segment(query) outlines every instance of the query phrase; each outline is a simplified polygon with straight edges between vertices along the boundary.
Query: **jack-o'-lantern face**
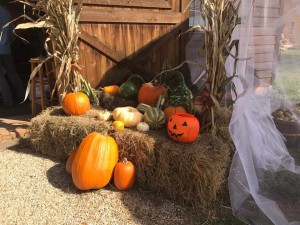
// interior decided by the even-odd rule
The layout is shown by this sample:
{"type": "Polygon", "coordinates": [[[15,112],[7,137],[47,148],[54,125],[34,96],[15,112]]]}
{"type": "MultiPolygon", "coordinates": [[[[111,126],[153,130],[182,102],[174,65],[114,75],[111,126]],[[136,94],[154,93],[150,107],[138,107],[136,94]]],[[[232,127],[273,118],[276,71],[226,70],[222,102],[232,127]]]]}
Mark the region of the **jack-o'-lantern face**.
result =
{"type": "Polygon", "coordinates": [[[189,143],[195,141],[199,133],[200,129],[200,125],[198,120],[194,115],[186,113],[176,113],[169,119],[168,124],[168,136],[175,141],[185,143],[189,143]]]}

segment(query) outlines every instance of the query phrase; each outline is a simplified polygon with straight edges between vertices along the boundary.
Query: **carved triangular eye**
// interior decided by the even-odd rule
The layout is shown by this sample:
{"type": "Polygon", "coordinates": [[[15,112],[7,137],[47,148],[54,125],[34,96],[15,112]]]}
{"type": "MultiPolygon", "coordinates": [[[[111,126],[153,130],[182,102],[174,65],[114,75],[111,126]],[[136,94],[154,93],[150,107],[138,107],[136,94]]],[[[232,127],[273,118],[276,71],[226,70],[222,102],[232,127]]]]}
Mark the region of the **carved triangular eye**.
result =
{"type": "Polygon", "coordinates": [[[172,116],[169,121],[170,122],[172,122],[172,118],[173,120],[172,116]]]}
{"type": "Polygon", "coordinates": [[[185,122],[181,125],[183,126],[187,126],[187,122],[185,122]]]}

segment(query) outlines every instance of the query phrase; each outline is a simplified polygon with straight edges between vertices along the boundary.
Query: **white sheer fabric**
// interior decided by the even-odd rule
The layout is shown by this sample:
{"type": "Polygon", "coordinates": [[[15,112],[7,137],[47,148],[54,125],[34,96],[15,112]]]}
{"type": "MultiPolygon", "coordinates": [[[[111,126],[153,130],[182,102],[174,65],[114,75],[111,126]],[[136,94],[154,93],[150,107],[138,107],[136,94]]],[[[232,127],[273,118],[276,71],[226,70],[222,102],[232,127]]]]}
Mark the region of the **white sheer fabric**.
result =
{"type": "MultiPolygon", "coordinates": [[[[260,66],[259,70],[263,71],[264,66],[272,65],[273,79],[280,81],[280,76],[291,76],[289,71],[292,67],[295,76],[299,70],[298,78],[300,79],[300,62],[283,61],[283,57],[277,61],[275,56],[269,63],[267,59],[270,55],[280,54],[279,41],[284,35],[285,28],[297,30],[296,26],[300,25],[300,1],[282,0],[280,7],[276,6],[276,0],[242,0],[240,11],[242,22],[235,30],[234,39],[239,39],[239,56],[240,60],[238,64],[237,73],[248,84],[246,85],[237,78],[235,82],[239,94],[243,93],[235,103],[231,122],[229,127],[231,136],[236,148],[228,180],[231,203],[234,214],[247,224],[263,225],[267,224],[286,225],[300,225],[300,170],[292,154],[290,153],[291,149],[300,152],[299,143],[288,147],[284,137],[276,128],[272,115],[273,111],[283,105],[291,107],[295,104],[285,92],[281,88],[280,99],[278,101],[278,90],[268,87],[262,92],[258,92],[255,75],[258,71],[257,67],[260,66]],[[299,21],[292,19],[297,17],[299,21]],[[281,104],[273,104],[275,101],[281,104]]],[[[296,35],[293,41],[292,51],[291,55],[300,55],[300,49],[296,35]]],[[[232,74],[232,62],[228,59],[227,66],[227,74],[232,74]]],[[[299,117],[293,121],[299,123],[299,117]]],[[[286,33],[294,32],[290,30],[286,33]]],[[[282,80],[290,78],[286,77],[282,80]]]]}

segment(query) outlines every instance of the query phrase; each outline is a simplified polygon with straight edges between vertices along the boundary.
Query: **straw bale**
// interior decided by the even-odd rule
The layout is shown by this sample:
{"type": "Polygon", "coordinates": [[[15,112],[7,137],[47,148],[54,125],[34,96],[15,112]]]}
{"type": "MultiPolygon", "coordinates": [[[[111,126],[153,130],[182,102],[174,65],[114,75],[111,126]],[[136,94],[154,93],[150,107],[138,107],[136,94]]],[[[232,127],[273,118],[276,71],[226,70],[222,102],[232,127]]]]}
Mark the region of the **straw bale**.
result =
{"type": "Polygon", "coordinates": [[[37,116],[31,120],[31,124],[29,128],[30,134],[30,139],[32,147],[37,151],[47,156],[61,159],[65,159],[73,149],[75,149],[86,135],[91,132],[96,131],[100,133],[104,133],[109,129],[109,124],[96,118],[100,109],[91,109],[85,114],[81,116],[67,116],[64,112],[61,107],[55,107],[50,107],[37,116]]]}
{"type": "MultiPolygon", "coordinates": [[[[220,111],[218,120],[219,124],[223,123],[223,126],[219,126],[219,132],[215,137],[209,133],[201,133],[195,142],[188,144],[178,143],[168,138],[166,130],[152,131],[145,133],[140,132],[134,129],[125,128],[124,131],[116,132],[114,136],[119,147],[119,159],[126,157],[135,164],[137,172],[136,186],[146,190],[150,190],[182,203],[198,209],[207,209],[217,201],[224,188],[228,170],[231,163],[231,155],[233,151],[233,146],[228,131],[228,122],[230,117],[228,112],[220,111]]],[[[97,118],[96,114],[98,109],[93,109],[88,113],[82,116],[66,116],[59,107],[47,110],[32,120],[31,131],[31,142],[34,149],[48,156],[58,157],[63,160],[66,160],[70,151],[75,148],[88,133],[94,131],[105,133],[110,128],[111,121],[105,122],[100,122],[97,118]]]]}

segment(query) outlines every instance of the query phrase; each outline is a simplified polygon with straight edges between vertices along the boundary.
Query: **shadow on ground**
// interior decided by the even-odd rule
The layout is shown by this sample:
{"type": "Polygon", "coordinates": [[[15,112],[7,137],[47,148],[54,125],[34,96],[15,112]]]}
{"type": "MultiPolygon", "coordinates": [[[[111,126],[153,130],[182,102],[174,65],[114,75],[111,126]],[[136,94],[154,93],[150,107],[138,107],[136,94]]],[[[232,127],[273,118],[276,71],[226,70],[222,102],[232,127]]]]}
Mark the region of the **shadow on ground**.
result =
{"type": "Polygon", "coordinates": [[[61,190],[66,193],[82,195],[83,194],[94,193],[99,194],[99,204],[101,204],[101,200],[105,194],[109,198],[113,193],[113,198],[118,198],[133,217],[135,222],[142,225],[154,225],[152,224],[161,225],[199,225],[203,224],[210,225],[240,225],[245,224],[238,220],[232,215],[231,211],[228,207],[222,215],[218,215],[219,218],[211,219],[212,215],[203,214],[200,209],[196,211],[191,208],[165,198],[162,193],[155,193],[136,187],[128,191],[119,191],[113,186],[112,182],[104,188],[99,190],[83,191],[78,190],[73,183],[72,178],[66,171],[65,164],[66,163],[54,158],[47,157],[37,152],[31,148],[29,139],[21,139],[6,149],[8,149],[23,154],[29,154],[35,157],[46,158],[57,163],[47,170],[46,174],[48,181],[53,187],[61,190]]]}
{"type": "Polygon", "coordinates": [[[101,200],[107,191],[116,193],[115,198],[119,198],[126,209],[128,209],[137,222],[144,225],[154,225],[152,224],[163,225],[198,225],[202,224],[211,225],[240,225],[244,224],[241,222],[232,215],[230,208],[223,209],[223,214],[217,218],[211,219],[209,215],[202,214],[200,210],[195,211],[191,208],[179,204],[164,197],[162,193],[156,193],[136,187],[127,191],[121,191],[117,190],[112,181],[105,187],[99,190],[81,191],[76,188],[72,181],[72,177],[66,171],[66,164],[61,162],[51,167],[47,172],[47,179],[52,186],[61,190],[66,193],[78,194],[78,195],[90,193],[99,193],[99,202],[101,200]]]}
{"type": "Polygon", "coordinates": [[[46,156],[32,149],[29,138],[19,138],[21,139],[16,139],[10,142],[4,143],[0,143],[0,146],[3,145],[2,150],[4,146],[5,147],[10,150],[15,151],[19,153],[32,155],[36,157],[45,158],[53,161],[58,163],[62,163],[62,161],[60,159],[46,156]]]}
{"type": "Polygon", "coordinates": [[[31,114],[31,102],[27,100],[27,101],[23,102],[25,103],[15,104],[13,108],[8,108],[4,107],[3,103],[1,101],[0,104],[0,118],[6,118],[11,117],[24,115],[31,114]]]}
{"type": "Polygon", "coordinates": [[[202,224],[198,222],[203,218],[199,217],[199,213],[192,212],[192,210],[170,201],[149,191],[141,190],[137,188],[126,191],[118,191],[113,185],[111,181],[106,187],[99,190],[81,191],[77,189],[73,183],[70,175],[66,173],[65,163],[59,163],[51,167],[47,172],[47,179],[52,186],[61,190],[67,193],[78,194],[78,195],[90,193],[99,194],[99,202],[106,196],[109,198],[116,198],[120,199],[125,208],[129,210],[135,221],[136,221],[140,224],[147,225],[159,224],[164,225],[183,225],[187,224],[191,225],[202,224]],[[107,192],[114,192],[113,197],[107,192]]]}

